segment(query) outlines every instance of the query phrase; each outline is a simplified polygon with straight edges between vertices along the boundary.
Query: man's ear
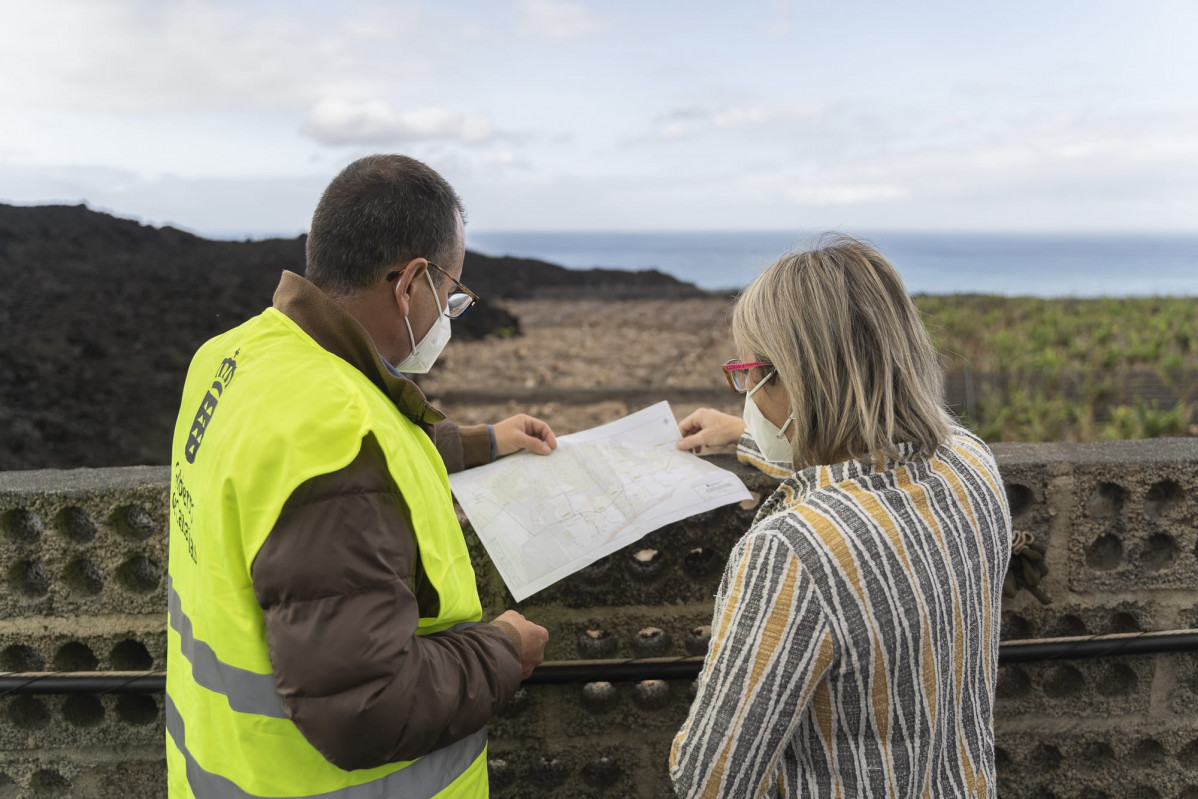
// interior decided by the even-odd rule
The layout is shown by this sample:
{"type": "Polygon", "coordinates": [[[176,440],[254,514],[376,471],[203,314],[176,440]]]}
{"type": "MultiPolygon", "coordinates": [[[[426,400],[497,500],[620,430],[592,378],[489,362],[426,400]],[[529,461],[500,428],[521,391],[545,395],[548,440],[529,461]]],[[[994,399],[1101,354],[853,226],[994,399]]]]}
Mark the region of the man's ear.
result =
{"type": "Polygon", "coordinates": [[[415,258],[402,267],[403,270],[397,279],[394,289],[394,294],[396,303],[402,316],[408,317],[410,313],[413,295],[419,280],[423,280],[423,276],[427,270],[427,260],[423,258],[415,258]]]}

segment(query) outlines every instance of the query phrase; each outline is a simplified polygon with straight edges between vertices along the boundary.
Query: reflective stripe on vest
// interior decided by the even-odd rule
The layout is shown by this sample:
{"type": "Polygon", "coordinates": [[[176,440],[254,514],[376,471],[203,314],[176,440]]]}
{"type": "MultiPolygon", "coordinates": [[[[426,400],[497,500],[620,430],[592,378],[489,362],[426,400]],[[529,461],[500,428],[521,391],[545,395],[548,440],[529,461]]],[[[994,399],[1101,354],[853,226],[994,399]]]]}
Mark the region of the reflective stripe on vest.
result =
{"type": "MultiPolygon", "coordinates": [[[[246,670],[221,661],[207,643],[194,637],[192,622],[182,608],[181,599],[174,588],[172,578],[168,575],[167,580],[169,625],[180,635],[180,650],[191,666],[192,676],[196,683],[209,690],[225,696],[232,710],[277,718],[287,718],[277,691],[273,674],[262,674],[246,670]]],[[[447,631],[458,631],[474,626],[477,622],[460,622],[447,631]]]]}
{"type": "MultiPolygon", "coordinates": [[[[328,792],[308,795],[305,799],[383,799],[387,797],[403,797],[413,799],[430,799],[447,788],[484,752],[488,730],[483,729],[455,743],[425,755],[404,768],[373,781],[328,792]]],[[[187,781],[196,799],[271,799],[246,792],[229,779],[202,768],[187,749],[185,725],[168,693],[165,699],[166,730],[185,760],[187,781]]]]}
{"type": "Polygon", "coordinates": [[[222,662],[207,643],[194,637],[191,619],[182,611],[181,600],[174,588],[172,578],[168,575],[167,581],[169,625],[180,635],[180,650],[190,664],[193,678],[200,686],[225,696],[232,710],[277,718],[286,718],[275,684],[274,675],[253,672],[222,662]]]}

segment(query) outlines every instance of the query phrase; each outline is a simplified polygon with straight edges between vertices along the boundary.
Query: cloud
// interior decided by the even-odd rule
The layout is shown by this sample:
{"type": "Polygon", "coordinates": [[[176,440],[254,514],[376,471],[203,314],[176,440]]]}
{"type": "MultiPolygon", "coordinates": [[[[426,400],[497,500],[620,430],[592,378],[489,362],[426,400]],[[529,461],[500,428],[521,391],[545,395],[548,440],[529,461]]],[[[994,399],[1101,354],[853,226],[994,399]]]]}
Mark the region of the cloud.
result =
{"type": "Polygon", "coordinates": [[[302,127],[303,133],[317,142],[328,145],[392,144],[426,140],[441,140],[469,144],[478,144],[491,139],[494,133],[489,122],[483,118],[458,114],[442,108],[429,107],[397,111],[384,101],[378,99],[360,102],[336,98],[325,98],[313,107],[302,127]]]}
{"type": "Polygon", "coordinates": [[[903,198],[908,194],[905,190],[896,185],[859,183],[855,184],[823,185],[815,184],[798,186],[785,190],[784,195],[790,201],[799,205],[820,206],[852,205],[865,203],[884,202],[903,198]]]}
{"type": "Polygon", "coordinates": [[[816,124],[824,121],[832,109],[823,105],[773,104],[742,104],[713,109],[699,108],[679,108],[656,119],[658,137],[669,140],[691,137],[714,131],[774,126],[786,123],[816,124]]]}
{"type": "Polygon", "coordinates": [[[595,16],[583,5],[559,0],[524,0],[520,5],[521,13],[519,27],[522,32],[553,41],[561,42],[568,41],[605,30],[607,26],[604,21],[595,16]]]}
{"type": "Polygon", "coordinates": [[[23,76],[21,80],[0,81],[0,99],[106,113],[290,109],[306,107],[321,97],[354,91],[372,97],[395,83],[392,76],[403,75],[406,81],[416,81],[432,71],[428,49],[395,46],[397,37],[418,39],[427,24],[415,10],[352,3],[336,15],[297,12],[291,5],[269,6],[188,0],[166,3],[149,0],[41,0],[6,12],[0,31],[0,74],[23,76]]]}

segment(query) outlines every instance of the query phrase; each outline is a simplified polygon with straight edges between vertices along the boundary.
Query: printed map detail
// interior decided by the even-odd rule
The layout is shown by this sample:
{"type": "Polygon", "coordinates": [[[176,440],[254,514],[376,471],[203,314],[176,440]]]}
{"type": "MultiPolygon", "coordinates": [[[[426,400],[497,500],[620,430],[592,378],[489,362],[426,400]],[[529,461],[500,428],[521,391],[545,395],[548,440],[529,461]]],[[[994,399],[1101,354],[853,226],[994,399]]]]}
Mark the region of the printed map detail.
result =
{"type": "Polygon", "coordinates": [[[548,456],[520,453],[488,465],[449,475],[454,494],[517,602],[665,525],[723,505],[752,498],[743,483],[734,474],[675,448],[680,436],[668,403],[662,402],[617,421],[558,439],[558,448],[548,456]]]}

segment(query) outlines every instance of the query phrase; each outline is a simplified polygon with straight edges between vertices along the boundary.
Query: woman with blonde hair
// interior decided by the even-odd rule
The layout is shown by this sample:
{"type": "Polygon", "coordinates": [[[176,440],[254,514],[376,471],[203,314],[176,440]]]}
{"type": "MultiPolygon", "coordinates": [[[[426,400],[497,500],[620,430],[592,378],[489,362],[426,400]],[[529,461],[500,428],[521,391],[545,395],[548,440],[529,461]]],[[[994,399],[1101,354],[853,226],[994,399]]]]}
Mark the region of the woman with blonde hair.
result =
{"type": "Polygon", "coordinates": [[[933,346],[897,272],[876,250],[856,239],[836,238],[811,251],[784,256],[762,273],[739,297],[732,313],[732,335],[739,357],[722,367],[733,390],[746,394],[744,420],[704,408],[683,420],[681,449],[739,443],[740,458],[784,479],[731,554],[716,600],[710,645],[688,718],[672,744],[670,774],[679,796],[926,797],[995,797],[993,710],[1002,581],[1009,557],[1011,522],[1003,486],[991,453],[982,441],[957,425],[944,409],[941,369],[933,346]]]}

